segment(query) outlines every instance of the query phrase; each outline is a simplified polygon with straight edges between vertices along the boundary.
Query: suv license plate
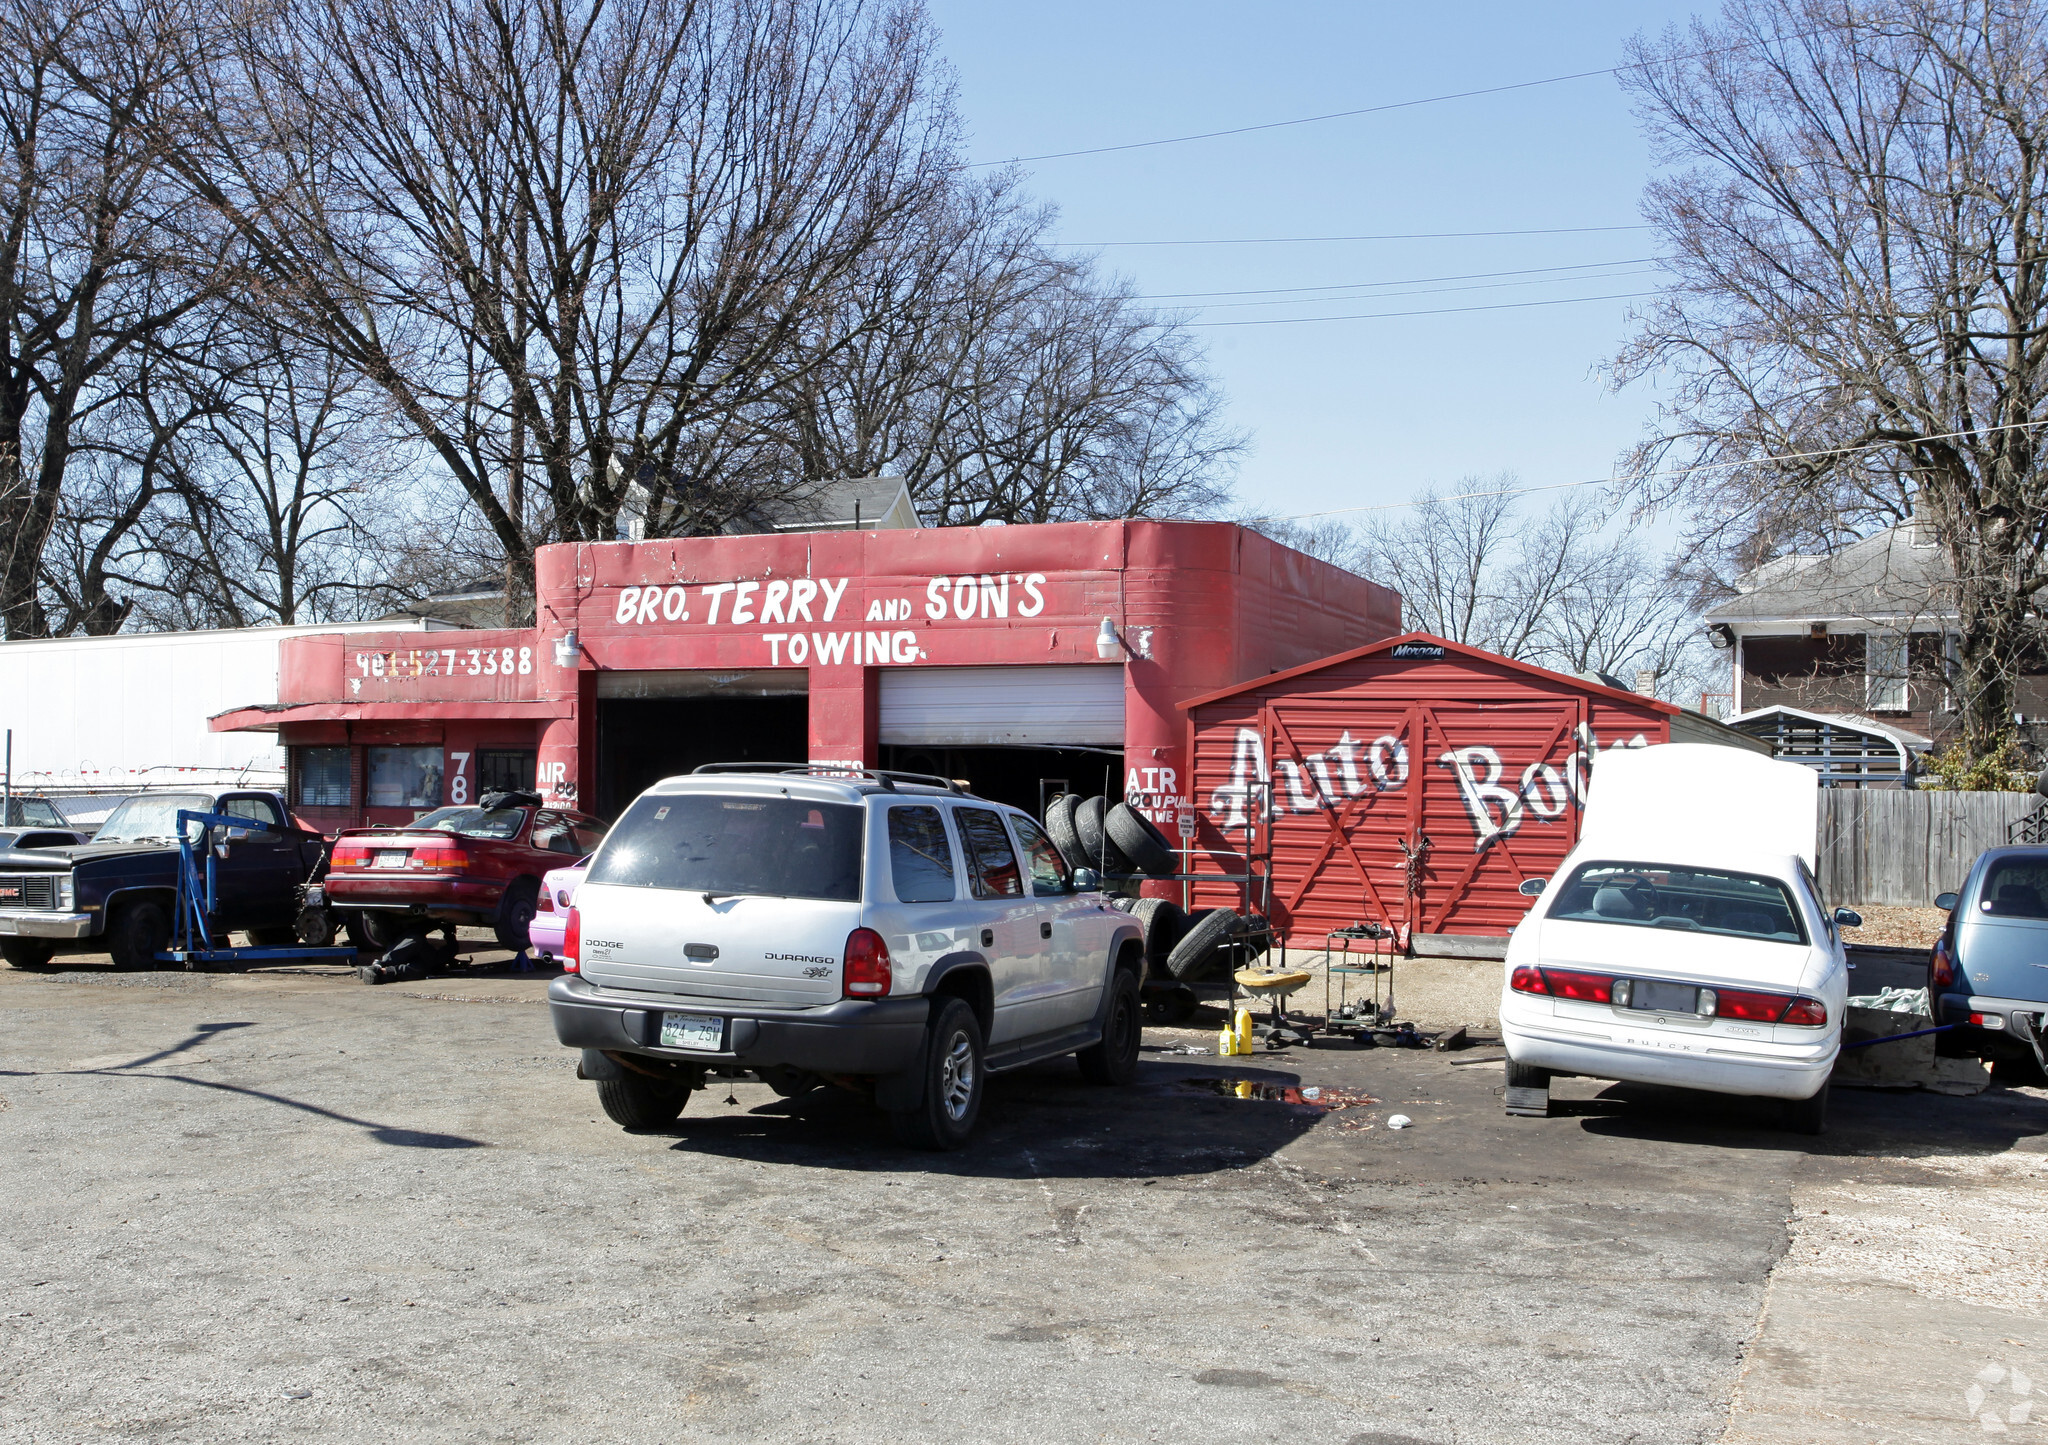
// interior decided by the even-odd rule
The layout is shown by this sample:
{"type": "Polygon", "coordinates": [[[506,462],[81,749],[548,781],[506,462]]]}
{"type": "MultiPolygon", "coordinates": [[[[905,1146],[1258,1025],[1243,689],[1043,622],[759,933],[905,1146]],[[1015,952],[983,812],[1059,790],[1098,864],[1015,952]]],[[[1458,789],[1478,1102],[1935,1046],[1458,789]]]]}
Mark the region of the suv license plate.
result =
{"type": "Polygon", "coordinates": [[[660,1042],[662,1046],[709,1052],[722,1051],[725,1019],[718,1017],[666,1012],[662,1016],[660,1042]]]}
{"type": "Polygon", "coordinates": [[[1632,985],[1630,1007],[1637,1010],[1689,1014],[1697,1012],[1699,991],[1696,987],[1637,980],[1632,985]]]}

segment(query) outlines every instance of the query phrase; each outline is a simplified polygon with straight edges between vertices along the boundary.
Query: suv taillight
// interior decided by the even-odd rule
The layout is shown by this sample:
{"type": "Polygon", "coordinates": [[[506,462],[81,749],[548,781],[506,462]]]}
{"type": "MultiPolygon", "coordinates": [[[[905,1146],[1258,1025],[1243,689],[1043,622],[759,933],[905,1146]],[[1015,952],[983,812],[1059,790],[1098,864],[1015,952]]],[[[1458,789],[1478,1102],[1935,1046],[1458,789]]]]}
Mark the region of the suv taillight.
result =
{"type": "Polygon", "coordinates": [[[891,959],[884,940],[875,930],[860,927],[850,934],[846,944],[843,971],[843,997],[874,997],[887,994],[891,986],[891,959]]]}
{"type": "Polygon", "coordinates": [[[580,950],[580,911],[572,906],[567,913],[561,963],[564,973],[578,973],[580,950]]]}

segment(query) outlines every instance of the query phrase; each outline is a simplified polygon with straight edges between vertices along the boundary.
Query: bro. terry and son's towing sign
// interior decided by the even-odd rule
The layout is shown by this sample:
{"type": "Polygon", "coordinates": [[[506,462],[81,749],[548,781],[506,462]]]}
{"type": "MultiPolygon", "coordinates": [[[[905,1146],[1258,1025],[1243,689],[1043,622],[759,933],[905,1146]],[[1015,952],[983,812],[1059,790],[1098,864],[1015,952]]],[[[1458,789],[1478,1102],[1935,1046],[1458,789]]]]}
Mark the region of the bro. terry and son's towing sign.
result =
{"type": "MultiPolygon", "coordinates": [[[[832,625],[855,620],[841,614],[851,578],[793,578],[753,581],[631,586],[618,589],[612,620],[620,626],[636,628],[687,622],[706,627],[754,627],[769,651],[770,666],[910,665],[927,659],[914,629],[873,630],[832,625]]],[[[1047,574],[1032,572],[931,577],[922,595],[871,595],[862,623],[965,621],[1039,617],[1045,610],[1047,574]]]]}

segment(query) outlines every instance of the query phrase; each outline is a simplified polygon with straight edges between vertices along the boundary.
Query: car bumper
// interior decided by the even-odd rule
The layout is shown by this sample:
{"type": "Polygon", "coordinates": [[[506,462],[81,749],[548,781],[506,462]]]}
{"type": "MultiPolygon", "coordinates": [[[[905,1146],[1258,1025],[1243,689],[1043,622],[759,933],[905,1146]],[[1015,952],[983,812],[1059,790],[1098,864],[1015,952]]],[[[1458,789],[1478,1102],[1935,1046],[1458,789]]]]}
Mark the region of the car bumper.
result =
{"type": "Polygon", "coordinates": [[[677,1062],[754,1067],[782,1065],[825,1074],[890,1075],[912,1067],[921,1048],[929,1004],[923,996],[896,999],[848,1000],[801,1009],[773,1010],[678,996],[672,999],[607,993],[578,976],[565,976],[550,983],[549,1004],[557,1039],[565,1046],[642,1055],[677,1062]],[[665,1048],[658,1043],[664,1011],[724,1018],[725,1052],[665,1048]]]}
{"type": "Polygon", "coordinates": [[[2048,1022],[2048,1001],[1956,994],[1939,994],[1936,1001],[1936,1024],[1955,1025],[1958,1034],[2011,1039],[2022,1044],[2030,1044],[2048,1022]],[[1971,1015],[2000,1020],[2002,1026],[1987,1027],[1971,1023],[1971,1015]]]}
{"type": "Polygon", "coordinates": [[[529,924],[529,940],[533,951],[553,957],[561,953],[566,931],[566,922],[562,914],[538,914],[529,924]]]}
{"type": "Polygon", "coordinates": [[[1588,1020],[1541,1015],[1519,1003],[1520,996],[1505,991],[1500,1012],[1503,1044],[1514,1062],[1592,1078],[1666,1085],[1731,1095],[1807,1099],[1824,1087],[1839,1052],[1839,1027],[1824,1029],[1810,1045],[1765,1041],[1740,1043],[1710,1035],[1681,1033],[1632,1022],[1609,1029],[1588,1020]]]}
{"type": "Polygon", "coordinates": [[[0,937],[28,937],[59,940],[84,938],[92,935],[95,918],[93,914],[34,911],[0,910],[0,937]]]}
{"type": "Polygon", "coordinates": [[[473,914],[493,914],[498,909],[505,885],[502,881],[479,881],[394,874],[374,878],[329,876],[324,885],[325,899],[329,907],[344,909],[370,909],[432,913],[443,910],[473,914]]]}

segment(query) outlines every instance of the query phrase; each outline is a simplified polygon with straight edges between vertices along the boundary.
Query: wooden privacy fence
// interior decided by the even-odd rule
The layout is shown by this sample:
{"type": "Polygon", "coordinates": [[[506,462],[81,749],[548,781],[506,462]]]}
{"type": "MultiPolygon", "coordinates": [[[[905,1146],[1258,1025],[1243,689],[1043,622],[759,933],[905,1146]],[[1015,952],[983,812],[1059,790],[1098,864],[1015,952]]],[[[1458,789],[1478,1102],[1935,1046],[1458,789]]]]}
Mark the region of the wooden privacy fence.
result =
{"type": "Polygon", "coordinates": [[[1841,904],[1867,903],[1930,906],[1937,893],[1958,889],[1973,860],[1985,849],[2006,844],[2008,826],[2042,806],[2043,799],[2031,793],[1948,792],[1877,789],[1823,788],[1819,794],[1818,875],[1826,900],[1841,904]]]}

